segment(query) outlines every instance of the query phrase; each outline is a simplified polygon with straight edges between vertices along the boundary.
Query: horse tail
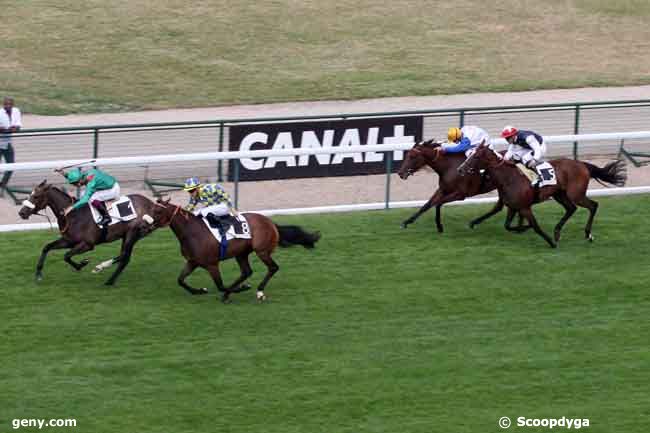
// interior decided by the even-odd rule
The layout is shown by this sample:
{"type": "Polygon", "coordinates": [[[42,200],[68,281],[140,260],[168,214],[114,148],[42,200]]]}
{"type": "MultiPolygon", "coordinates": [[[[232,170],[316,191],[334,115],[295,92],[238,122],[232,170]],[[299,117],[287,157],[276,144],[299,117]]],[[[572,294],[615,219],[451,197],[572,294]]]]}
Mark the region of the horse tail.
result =
{"type": "Polygon", "coordinates": [[[320,238],[321,236],[320,232],[309,233],[303,230],[300,226],[292,225],[275,225],[280,236],[279,243],[280,247],[287,247],[295,245],[301,245],[309,249],[314,248],[316,243],[320,238]]]}
{"type": "Polygon", "coordinates": [[[623,160],[615,160],[601,168],[589,163],[585,162],[584,163],[590,173],[590,177],[596,180],[601,184],[605,186],[604,182],[621,187],[625,185],[627,178],[627,173],[626,166],[623,160]]]}

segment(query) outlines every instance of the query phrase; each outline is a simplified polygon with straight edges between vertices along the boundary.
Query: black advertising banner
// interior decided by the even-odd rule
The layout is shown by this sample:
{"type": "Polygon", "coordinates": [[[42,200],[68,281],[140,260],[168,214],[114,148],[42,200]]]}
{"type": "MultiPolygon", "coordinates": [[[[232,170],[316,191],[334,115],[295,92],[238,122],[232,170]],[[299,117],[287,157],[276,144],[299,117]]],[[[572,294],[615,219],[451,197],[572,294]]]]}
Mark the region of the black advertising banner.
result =
{"type": "MultiPolygon", "coordinates": [[[[423,116],[413,116],[326,121],[239,125],[231,126],[229,130],[229,150],[236,151],[333,147],[337,148],[346,146],[407,143],[422,140],[423,116]]],[[[244,181],[315,177],[362,175],[384,173],[387,152],[350,153],[269,157],[241,159],[239,169],[239,180],[244,181]]],[[[393,171],[397,171],[404,151],[393,151],[393,171]]],[[[230,160],[228,179],[233,182],[236,160],[230,160]]]]}

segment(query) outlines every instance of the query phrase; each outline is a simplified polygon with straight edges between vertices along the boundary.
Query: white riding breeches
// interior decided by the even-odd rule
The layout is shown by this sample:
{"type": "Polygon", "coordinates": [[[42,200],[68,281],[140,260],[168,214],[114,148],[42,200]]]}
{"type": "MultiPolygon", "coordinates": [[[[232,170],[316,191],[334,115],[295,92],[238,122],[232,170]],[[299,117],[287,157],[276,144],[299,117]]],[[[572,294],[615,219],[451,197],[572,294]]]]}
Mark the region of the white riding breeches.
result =
{"type": "Polygon", "coordinates": [[[195,215],[200,215],[204,217],[208,214],[211,213],[217,216],[221,216],[229,214],[230,212],[229,206],[225,203],[220,203],[218,204],[204,207],[195,211],[195,215]]]}
{"type": "Polygon", "coordinates": [[[99,190],[92,194],[89,201],[92,203],[93,200],[105,201],[117,199],[120,197],[120,186],[116,181],[112,188],[105,190],[99,190]]]}
{"type": "MultiPolygon", "coordinates": [[[[521,146],[515,145],[512,149],[513,160],[522,162],[525,166],[529,162],[534,159],[534,151],[528,148],[525,148],[521,146]]],[[[546,144],[542,143],[540,146],[541,151],[541,155],[538,161],[542,161],[543,160],[547,150],[546,144]]]]}

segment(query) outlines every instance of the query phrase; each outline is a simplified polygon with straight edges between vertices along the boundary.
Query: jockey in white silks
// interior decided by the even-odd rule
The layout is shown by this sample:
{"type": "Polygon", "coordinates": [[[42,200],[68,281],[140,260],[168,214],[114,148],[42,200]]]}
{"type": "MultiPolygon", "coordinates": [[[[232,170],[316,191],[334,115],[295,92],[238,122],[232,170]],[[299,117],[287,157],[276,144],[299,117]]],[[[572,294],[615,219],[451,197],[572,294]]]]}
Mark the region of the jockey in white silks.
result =
{"type": "Polygon", "coordinates": [[[536,167],[545,162],[544,157],[547,151],[547,148],[542,136],[532,131],[526,130],[519,130],[512,126],[505,126],[500,135],[508,142],[509,146],[503,159],[512,160],[523,163],[526,167],[533,170],[537,173],[539,178],[542,178],[536,167]]]}

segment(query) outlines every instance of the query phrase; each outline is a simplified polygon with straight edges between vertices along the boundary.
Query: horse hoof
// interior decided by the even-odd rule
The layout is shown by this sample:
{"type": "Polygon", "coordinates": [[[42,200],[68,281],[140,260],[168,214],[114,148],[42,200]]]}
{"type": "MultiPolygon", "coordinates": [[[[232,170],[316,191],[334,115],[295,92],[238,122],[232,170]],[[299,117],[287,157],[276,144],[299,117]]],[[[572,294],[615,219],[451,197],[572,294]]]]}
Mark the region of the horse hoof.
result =
{"type": "Polygon", "coordinates": [[[200,294],[206,294],[208,293],[208,289],[206,287],[202,287],[204,288],[199,289],[200,294]]]}
{"type": "Polygon", "coordinates": [[[37,273],[35,276],[36,281],[39,282],[43,280],[43,275],[41,273],[37,273]]]}
{"type": "Polygon", "coordinates": [[[586,238],[589,242],[593,242],[594,240],[594,238],[592,234],[590,232],[586,237],[586,238]]]}
{"type": "Polygon", "coordinates": [[[266,299],[266,297],[263,291],[258,291],[256,294],[256,298],[259,303],[264,302],[266,299]]]}
{"type": "Polygon", "coordinates": [[[469,228],[473,230],[474,229],[476,225],[472,222],[469,223],[469,228]]]}
{"type": "Polygon", "coordinates": [[[232,302],[229,297],[229,294],[225,293],[221,295],[220,299],[222,303],[227,304],[231,303],[232,302]]]}
{"type": "Polygon", "coordinates": [[[404,222],[400,224],[400,226],[402,229],[406,229],[408,224],[404,222]]]}

